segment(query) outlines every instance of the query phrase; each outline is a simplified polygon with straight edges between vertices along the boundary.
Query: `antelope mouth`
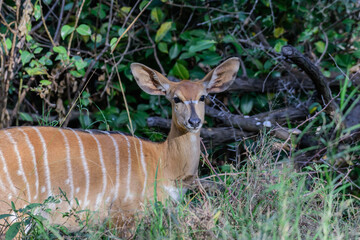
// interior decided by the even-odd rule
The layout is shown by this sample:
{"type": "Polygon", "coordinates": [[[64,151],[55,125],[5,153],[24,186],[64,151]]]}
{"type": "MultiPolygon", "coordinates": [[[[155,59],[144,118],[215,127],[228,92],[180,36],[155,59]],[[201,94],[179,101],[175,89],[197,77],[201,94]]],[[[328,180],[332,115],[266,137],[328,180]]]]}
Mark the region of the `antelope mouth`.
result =
{"type": "Polygon", "coordinates": [[[190,132],[192,133],[196,133],[201,129],[202,125],[201,123],[199,126],[194,127],[188,124],[185,124],[185,128],[190,132]]]}

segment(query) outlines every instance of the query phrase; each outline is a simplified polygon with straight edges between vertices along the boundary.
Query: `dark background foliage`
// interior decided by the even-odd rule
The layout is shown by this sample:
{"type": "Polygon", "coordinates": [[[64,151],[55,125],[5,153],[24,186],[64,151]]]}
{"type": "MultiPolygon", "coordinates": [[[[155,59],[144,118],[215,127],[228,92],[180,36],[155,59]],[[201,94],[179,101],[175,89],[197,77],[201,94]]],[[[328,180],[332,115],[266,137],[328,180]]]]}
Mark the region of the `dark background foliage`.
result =
{"type": "MultiPolygon", "coordinates": [[[[148,95],[140,90],[133,79],[129,66],[132,62],[140,62],[176,79],[200,79],[212,68],[228,57],[237,56],[242,60],[237,80],[250,86],[246,89],[243,85],[207,100],[209,105],[222,108],[222,101],[232,114],[241,116],[258,114],[288,107],[306,107],[307,111],[302,120],[322,109],[322,103],[315,103],[314,87],[304,84],[310,79],[281,54],[281,48],[289,43],[294,46],[314,63],[332,85],[333,94],[342,112],[348,109],[350,104],[357,101],[359,81],[357,74],[360,66],[359,21],[360,6],[357,1],[249,0],[215,1],[138,1],[44,0],[40,1],[18,0],[5,0],[0,3],[1,97],[0,106],[2,127],[18,125],[40,124],[111,130],[131,131],[155,141],[163,140],[166,136],[166,130],[162,135],[157,128],[149,128],[145,119],[153,115],[171,119],[171,109],[166,99],[148,95]],[[125,106],[129,108],[131,124],[125,106]]],[[[241,153],[253,144],[254,139],[234,138],[232,142],[208,149],[221,166],[229,158],[235,165],[241,162],[241,153]]],[[[320,129],[330,122],[329,116],[323,113],[315,116],[311,125],[300,126],[301,130],[324,137],[320,142],[332,141],[339,142],[338,138],[320,135],[332,127],[320,129]]],[[[208,116],[206,127],[222,127],[222,121],[208,116]]],[[[296,122],[285,122],[284,126],[291,128],[296,126],[296,122]]],[[[349,158],[352,165],[356,164],[356,154],[349,158]]],[[[353,140],[349,146],[358,146],[353,140]]],[[[323,152],[317,158],[329,155],[323,152]]],[[[334,158],[349,159],[342,156],[334,158]]],[[[354,154],[357,148],[349,152],[354,154]]]]}

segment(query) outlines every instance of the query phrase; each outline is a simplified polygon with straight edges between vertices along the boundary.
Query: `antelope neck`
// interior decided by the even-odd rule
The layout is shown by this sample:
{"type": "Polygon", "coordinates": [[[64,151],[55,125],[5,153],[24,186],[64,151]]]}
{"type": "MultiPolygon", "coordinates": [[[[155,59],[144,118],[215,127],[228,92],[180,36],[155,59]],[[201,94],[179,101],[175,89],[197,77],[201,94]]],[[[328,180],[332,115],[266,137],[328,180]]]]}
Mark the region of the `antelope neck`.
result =
{"type": "Polygon", "coordinates": [[[176,126],[174,122],[172,121],[171,129],[167,139],[165,142],[166,147],[165,151],[166,153],[164,171],[164,176],[171,180],[190,180],[197,175],[197,171],[199,162],[200,152],[200,131],[196,133],[187,132],[179,130],[176,126]]]}

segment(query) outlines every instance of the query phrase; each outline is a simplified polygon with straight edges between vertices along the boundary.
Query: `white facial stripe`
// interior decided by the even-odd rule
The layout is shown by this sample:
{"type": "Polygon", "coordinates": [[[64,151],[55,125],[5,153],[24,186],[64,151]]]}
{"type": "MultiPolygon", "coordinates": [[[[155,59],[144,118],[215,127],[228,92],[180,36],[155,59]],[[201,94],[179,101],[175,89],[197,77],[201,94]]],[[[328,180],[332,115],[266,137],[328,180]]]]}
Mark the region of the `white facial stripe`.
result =
{"type": "Polygon", "coordinates": [[[187,105],[191,103],[196,104],[198,104],[198,100],[190,100],[186,101],[183,101],[183,103],[187,105]]]}

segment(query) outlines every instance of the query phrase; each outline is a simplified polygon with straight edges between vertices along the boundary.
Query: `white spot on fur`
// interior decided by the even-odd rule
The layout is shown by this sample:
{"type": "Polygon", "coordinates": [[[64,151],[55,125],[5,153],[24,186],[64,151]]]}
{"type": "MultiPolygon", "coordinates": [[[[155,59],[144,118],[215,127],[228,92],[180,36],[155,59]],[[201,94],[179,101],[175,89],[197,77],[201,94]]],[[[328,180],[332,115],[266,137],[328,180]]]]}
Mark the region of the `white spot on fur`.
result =
{"type": "Polygon", "coordinates": [[[41,188],[41,193],[44,193],[46,189],[45,185],[44,187],[43,185],[41,188]]]}
{"type": "Polygon", "coordinates": [[[70,184],[70,179],[66,179],[65,182],[65,184],[68,184],[66,185],[70,184]]]}
{"type": "Polygon", "coordinates": [[[197,139],[196,135],[192,135],[191,134],[190,139],[193,144],[196,144],[197,143],[197,139]]]}
{"type": "Polygon", "coordinates": [[[21,170],[17,170],[17,175],[19,176],[23,175],[23,172],[21,170]]]}
{"type": "Polygon", "coordinates": [[[12,195],[10,194],[8,197],[9,201],[10,200],[12,199],[12,195]]]}
{"type": "Polygon", "coordinates": [[[265,127],[271,127],[272,125],[270,121],[264,121],[263,124],[265,127]]]}
{"type": "Polygon", "coordinates": [[[170,86],[169,85],[169,84],[162,83],[161,85],[165,90],[166,92],[168,90],[170,86]]]}
{"type": "Polygon", "coordinates": [[[79,193],[80,189],[80,187],[77,187],[75,191],[77,193],[79,193]]]}
{"type": "Polygon", "coordinates": [[[103,195],[104,194],[100,193],[97,195],[96,202],[96,209],[100,206],[103,195]]]}
{"type": "Polygon", "coordinates": [[[178,188],[170,186],[164,186],[164,189],[166,192],[173,200],[178,201],[179,201],[181,196],[182,196],[186,193],[187,189],[183,188],[182,190],[182,194],[181,192],[178,188]]]}
{"type": "Polygon", "coordinates": [[[16,212],[15,214],[13,210],[10,214],[13,216],[9,216],[8,221],[10,222],[8,223],[12,223],[19,220],[17,218],[16,216],[16,212]]]}
{"type": "Polygon", "coordinates": [[[190,100],[182,102],[187,105],[191,103],[196,104],[198,104],[198,100],[190,100]]]}

